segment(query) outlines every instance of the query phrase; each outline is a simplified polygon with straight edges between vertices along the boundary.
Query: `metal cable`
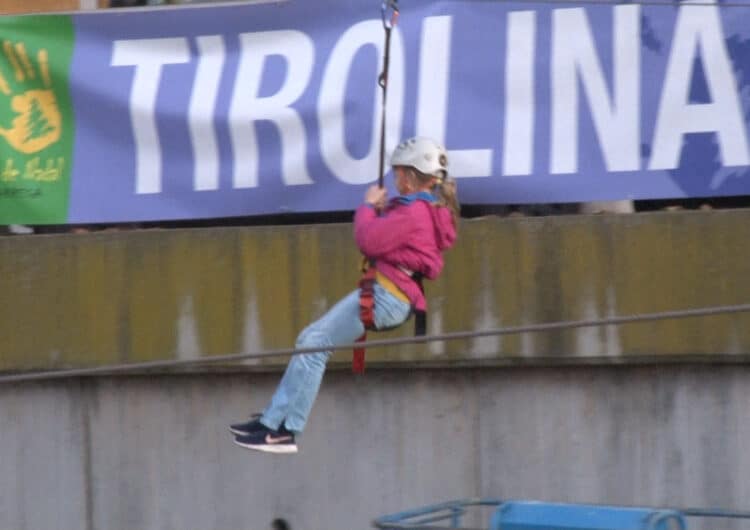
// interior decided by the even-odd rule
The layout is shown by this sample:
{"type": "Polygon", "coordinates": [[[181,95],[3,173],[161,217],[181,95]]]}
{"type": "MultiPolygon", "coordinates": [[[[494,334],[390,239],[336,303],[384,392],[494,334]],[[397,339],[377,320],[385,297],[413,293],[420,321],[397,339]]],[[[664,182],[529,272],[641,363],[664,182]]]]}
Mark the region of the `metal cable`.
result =
{"type": "MultiPolygon", "coordinates": [[[[623,324],[738,313],[750,311],[750,304],[731,305],[631,315],[598,319],[550,322],[484,330],[451,332],[431,335],[374,340],[358,343],[349,343],[329,347],[328,351],[350,349],[357,347],[370,348],[455,340],[526,333],[623,324]]],[[[176,359],[120,364],[87,368],[65,369],[0,376],[0,384],[6,383],[58,379],[83,376],[121,374],[131,372],[141,372],[160,369],[202,365],[212,363],[230,362],[321,352],[320,346],[312,348],[289,348],[268,350],[250,353],[220,355],[195,359],[176,359]]]]}

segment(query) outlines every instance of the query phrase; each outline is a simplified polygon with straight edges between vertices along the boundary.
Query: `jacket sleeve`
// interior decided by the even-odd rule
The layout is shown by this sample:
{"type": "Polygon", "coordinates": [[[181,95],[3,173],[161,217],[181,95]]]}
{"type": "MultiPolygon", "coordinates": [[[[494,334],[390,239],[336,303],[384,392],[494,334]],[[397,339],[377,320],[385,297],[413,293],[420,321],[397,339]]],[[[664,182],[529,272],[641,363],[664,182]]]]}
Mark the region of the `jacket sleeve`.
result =
{"type": "Polygon", "coordinates": [[[369,258],[378,258],[405,244],[408,240],[412,218],[407,214],[408,207],[401,207],[388,211],[384,216],[378,216],[376,211],[371,205],[362,205],[355,211],[354,227],[356,244],[362,253],[369,258]]]}

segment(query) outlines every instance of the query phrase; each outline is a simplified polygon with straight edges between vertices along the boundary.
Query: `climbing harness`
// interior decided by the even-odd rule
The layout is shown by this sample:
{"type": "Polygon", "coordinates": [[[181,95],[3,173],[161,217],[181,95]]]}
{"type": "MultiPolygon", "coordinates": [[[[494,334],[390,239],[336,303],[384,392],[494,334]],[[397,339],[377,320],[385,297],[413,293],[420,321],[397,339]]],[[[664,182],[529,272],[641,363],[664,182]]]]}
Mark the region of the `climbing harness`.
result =
{"type": "MultiPolygon", "coordinates": [[[[374,297],[374,283],[378,284],[396,298],[406,303],[410,303],[409,299],[401,289],[391,280],[376,269],[375,262],[364,259],[362,269],[363,274],[359,282],[360,302],[360,318],[365,329],[364,333],[357,340],[357,344],[366,341],[368,330],[377,331],[385,331],[393,328],[380,328],[376,326],[374,319],[375,302],[374,297]]],[[[354,349],[352,367],[353,373],[364,374],[365,360],[365,347],[357,345],[354,349]]],[[[415,336],[426,335],[426,311],[411,308],[415,318],[415,336]]],[[[424,295],[422,274],[402,269],[408,275],[415,281],[424,295]]]]}
{"type": "MultiPolygon", "coordinates": [[[[364,259],[363,266],[363,274],[359,282],[359,294],[360,319],[364,327],[364,333],[357,339],[357,343],[364,343],[367,339],[367,331],[376,329],[374,318],[374,285],[377,273],[375,266],[364,259]]],[[[357,345],[353,350],[352,371],[358,374],[363,374],[365,369],[365,350],[364,346],[357,345]]]]}

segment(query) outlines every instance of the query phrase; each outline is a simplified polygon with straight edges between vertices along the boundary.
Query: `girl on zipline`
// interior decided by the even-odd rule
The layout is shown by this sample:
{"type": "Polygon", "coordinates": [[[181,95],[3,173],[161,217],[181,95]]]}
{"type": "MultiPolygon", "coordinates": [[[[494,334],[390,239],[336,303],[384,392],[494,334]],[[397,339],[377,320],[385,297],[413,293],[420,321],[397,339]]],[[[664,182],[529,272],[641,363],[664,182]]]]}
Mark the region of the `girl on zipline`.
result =
{"type": "MultiPolygon", "coordinates": [[[[421,278],[436,279],[443,268],[443,252],[451,247],[456,239],[459,210],[455,181],[448,178],[446,150],[430,138],[415,137],[398,144],[390,160],[399,196],[388,201],[386,188],[373,185],[365,192],[364,203],[355,211],[354,228],[356,244],[369,262],[374,280],[370,294],[373,302],[372,317],[375,329],[389,329],[400,326],[414,313],[424,315],[426,301],[421,285],[421,278]]],[[[303,431],[319,389],[332,346],[353,343],[366,331],[359,308],[364,295],[358,288],[342,299],[323,316],[303,330],[296,340],[296,348],[321,348],[319,353],[293,355],[270,403],[262,413],[253,415],[248,422],[230,425],[236,443],[245,448],[274,453],[297,453],[296,436],[303,431]]]]}

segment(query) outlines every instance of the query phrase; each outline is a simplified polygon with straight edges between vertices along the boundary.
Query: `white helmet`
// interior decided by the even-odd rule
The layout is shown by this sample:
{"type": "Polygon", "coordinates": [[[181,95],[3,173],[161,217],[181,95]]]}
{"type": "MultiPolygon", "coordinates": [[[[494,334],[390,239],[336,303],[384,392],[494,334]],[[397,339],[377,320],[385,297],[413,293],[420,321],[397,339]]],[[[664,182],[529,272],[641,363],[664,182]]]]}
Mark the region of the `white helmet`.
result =
{"type": "Polygon", "coordinates": [[[427,175],[433,175],[441,179],[447,178],[447,153],[443,146],[431,139],[426,137],[415,137],[403,141],[396,147],[391,157],[391,166],[410,166],[427,175]]]}

